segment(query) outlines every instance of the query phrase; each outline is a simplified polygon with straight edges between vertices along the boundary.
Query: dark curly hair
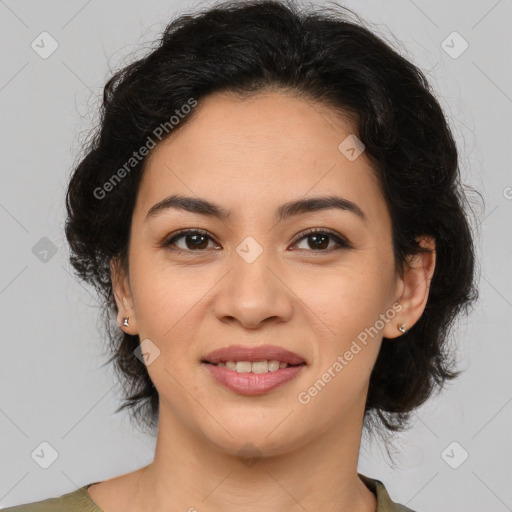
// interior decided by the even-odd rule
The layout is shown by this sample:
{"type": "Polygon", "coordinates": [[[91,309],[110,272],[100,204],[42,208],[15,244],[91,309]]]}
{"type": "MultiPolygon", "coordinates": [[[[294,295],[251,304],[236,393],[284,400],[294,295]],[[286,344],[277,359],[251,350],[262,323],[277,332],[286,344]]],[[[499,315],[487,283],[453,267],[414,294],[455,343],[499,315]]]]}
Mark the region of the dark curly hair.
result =
{"type": "Polygon", "coordinates": [[[70,261],[78,277],[92,285],[103,299],[104,324],[110,340],[111,362],[123,382],[124,402],[116,412],[128,407],[137,425],[157,426],[159,397],[143,363],[134,354],[140,343],[139,336],[123,333],[114,321],[118,312],[113,294],[110,261],[118,261],[128,270],[128,253],[131,219],[146,157],[131,161],[134,152],[155,138],[156,128],[166,126],[164,139],[194,118],[194,109],[173,129],[168,120],[193,98],[197,102],[213,92],[230,92],[244,97],[266,90],[287,90],[304,99],[319,101],[354,121],[354,134],[365,144],[365,154],[373,164],[392,219],[392,240],[397,272],[402,273],[406,257],[424,251],[415,238],[423,234],[436,240],[436,264],[426,307],[419,321],[397,342],[383,342],[371,377],[365,411],[365,428],[387,436],[408,427],[411,413],[447,381],[458,376],[453,356],[447,349],[448,336],[457,316],[479,297],[475,281],[475,250],[469,218],[470,204],[460,179],[457,148],[443,112],[422,72],[371,30],[359,16],[346,7],[300,8],[291,1],[229,1],[195,13],[183,15],[170,22],[149,53],[113,74],[105,85],[99,125],[93,131],[72,174],[66,197],[67,217],[65,231],[71,250],[70,261]],[[122,179],[112,182],[115,171],[122,179]]]}

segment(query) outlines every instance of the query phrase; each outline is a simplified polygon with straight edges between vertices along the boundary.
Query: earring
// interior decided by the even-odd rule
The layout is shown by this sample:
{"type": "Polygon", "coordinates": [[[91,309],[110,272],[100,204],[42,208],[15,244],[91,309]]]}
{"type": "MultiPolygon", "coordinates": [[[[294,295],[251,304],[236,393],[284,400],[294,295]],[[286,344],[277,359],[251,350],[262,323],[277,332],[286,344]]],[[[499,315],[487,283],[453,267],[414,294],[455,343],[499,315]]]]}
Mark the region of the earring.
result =
{"type": "Polygon", "coordinates": [[[122,325],[126,327],[129,327],[129,322],[128,324],[129,317],[125,317],[123,320],[123,321],[122,325]]]}
{"type": "Polygon", "coordinates": [[[406,333],[406,329],[404,324],[398,324],[397,326],[398,330],[404,334],[406,333]]]}

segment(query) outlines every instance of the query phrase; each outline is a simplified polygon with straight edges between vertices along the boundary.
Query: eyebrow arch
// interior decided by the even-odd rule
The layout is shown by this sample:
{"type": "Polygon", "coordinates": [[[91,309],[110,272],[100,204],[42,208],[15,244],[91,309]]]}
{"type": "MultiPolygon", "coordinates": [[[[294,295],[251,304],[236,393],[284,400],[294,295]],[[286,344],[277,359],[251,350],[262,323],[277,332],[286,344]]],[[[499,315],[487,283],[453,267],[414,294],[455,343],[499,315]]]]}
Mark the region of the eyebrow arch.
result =
{"type": "MultiPolygon", "coordinates": [[[[337,209],[354,213],[362,220],[366,223],[367,219],[361,208],[355,203],[347,199],[332,195],[330,196],[322,196],[296,200],[285,203],[276,210],[276,218],[278,222],[285,220],[291,216],[328,209],[337,209]]],[[[220,206],[200,198],[188,197],[180,195],[171,195],[152,206],[147,213],[145,221],[156,216],[166,210],[171,208],[176,209],[225,220],[229,218],[231,212],[220,206]]]]}

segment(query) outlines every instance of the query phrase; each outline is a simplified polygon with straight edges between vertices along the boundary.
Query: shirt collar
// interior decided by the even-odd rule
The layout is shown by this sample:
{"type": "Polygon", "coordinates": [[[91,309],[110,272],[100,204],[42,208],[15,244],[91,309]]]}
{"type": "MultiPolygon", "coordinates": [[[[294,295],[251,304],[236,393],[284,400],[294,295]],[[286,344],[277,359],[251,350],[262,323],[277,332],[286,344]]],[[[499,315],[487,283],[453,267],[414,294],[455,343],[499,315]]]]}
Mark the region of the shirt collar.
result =
{"type": "Polygon", "coordinates": [[[359,477],[368,488],[376,495],[377,501],[377,508],[375,512],[415,512],[410,509],[400,504],[393,501],[390,497],[387,490],[382,481],[368,477],[362,474],[358,473],[359,477]]]}

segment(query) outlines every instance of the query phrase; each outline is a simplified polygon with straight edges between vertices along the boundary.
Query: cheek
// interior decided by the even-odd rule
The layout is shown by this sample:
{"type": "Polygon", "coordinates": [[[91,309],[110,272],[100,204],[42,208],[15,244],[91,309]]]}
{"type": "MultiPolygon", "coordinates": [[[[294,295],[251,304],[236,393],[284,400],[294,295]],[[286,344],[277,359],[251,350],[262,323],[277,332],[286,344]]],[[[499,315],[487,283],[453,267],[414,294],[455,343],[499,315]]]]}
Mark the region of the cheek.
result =
{"type": "Polygon", "coordinates": [[[135,278],[132,285],[138,322],[140,340],[148,338],[164,350],[171,345],[173,354],[184,352],[186,347],[190,347],[190,340],[194,339],[201,326],[201,319],[205,313],[212,287],[219,278],[206,270],[202,271],[197,267],[179,267],[155,261],[154,256],[153,259],[134,258],[132,271],[135,278]]]}
{"type": "Polygon", "coordinates": [[[163,267],[147,254],[140,252],[134,251],[130,264],[131,285],[140,337],[159,338],[166,329],[170,329],[175,322],[174,318],[178,316],[183,303],[180,299],[182,294],[179,290],[179,284],[169,276],[169,270],[163,267]]]}
{"type": "Polygon", "coordinates": [[[201,299],[207,292],[210,287],[207,282],[192,277],[185,272],[174,269],[153,263],[153,266],[141,266],[136,269],[134,264],[133,272],[139,276],[133,289],[136,302],[137,319],[140,341],[149,340],[153,343],[147,346],[157,355],[147,369],[151,379],[159,391],[164,393],[176,407],[175,399],[169,396],[174,394],[184,400],[182,385],[190,392],[194,391],[194,381],[189,379],[190,368],[197,364],[196,353],[193,349],[195,340],[200,339],[201,318],[204,314],[204,305],[201,299]]]}
{"type": "Polygon", "coordinates": [[[331,272],[317,273],[314,279],[299,277],[296,282],[298,294],[313,316],[311,320],[316,317],[315,324],[322,324],[329,336],[334,337],[342,343],[355,336],[364,328],[374,324],[382,311],[388,291],[385,277],[385,269],[376,272],[369,264],[359,267],[353,265],[339,268],[331,272]]]}

